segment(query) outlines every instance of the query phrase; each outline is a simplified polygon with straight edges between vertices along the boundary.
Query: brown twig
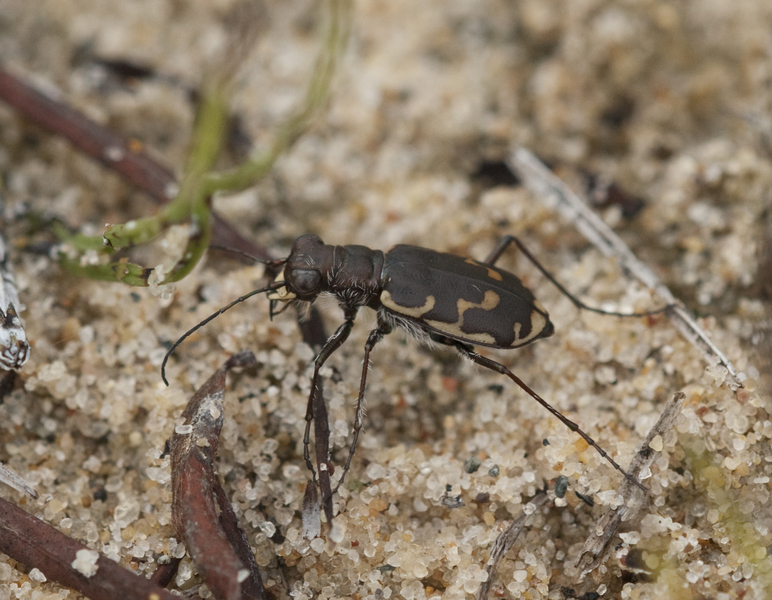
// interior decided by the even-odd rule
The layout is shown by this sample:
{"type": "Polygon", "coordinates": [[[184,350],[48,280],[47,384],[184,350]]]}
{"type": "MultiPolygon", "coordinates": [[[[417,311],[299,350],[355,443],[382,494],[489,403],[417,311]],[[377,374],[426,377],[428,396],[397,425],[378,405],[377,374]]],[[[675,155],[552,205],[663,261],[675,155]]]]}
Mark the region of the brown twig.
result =
{"type": "Polygon", "coordinates": [[[149,580],[122,567],[114,561],[95,553],[94,572],[90,577],[74,567],[78,552],[94,552],[84,545],[66,536],[44,522],[5,500],[0,499],[0,551],[29,568],[37,568],[48,578],[94,600],[114,600],[118,598],[125,600],[179,600],[176,596],[149,580]]]}
{"type": "Polygon", "coordinates": [[[167,564],[160,564],[156,569],[150,578],[150,581],[161,587],[165,587],[169,585],[177,573],[179,565],[182,559],[172,557],[167,564]]]}
{"type": "MultiPolygon", "coordinates": [[[[172,171],[132,144],[63,102],[43,92],[7,71],[0,66],[0,98],[36,124],[54,133],[62,136],[79,149],[121,175],[131,184],[146,192],[157,204],[168,203],[178,185],[172,171]]],[[[213,213],[211,244],[236,250],[244,255],[266,260],[274,259],[266,249],[240,234],[236,229],[221,217],[213,213]]],[[[318,309],[312,308],[309,317],[301,328],[304,341],[312,346],[319,345],[325,341],[324,329],[318,309]]]]}
{"type": "Polygon", "coordinates": [[[192,397],[183,413],[184,425],[178,427],[171,442],[172,486],[172,520],[175,528],[202,574],[207,585],[218,600],[263,599],[267,598],[253,555],[232,511],[229,500],[221,488],[216,471],[215,459],[224,415],[223,399],[226,372],[234,367],[254,366],[256,360],[251,352],[242,352],[228,360],[192,397]]]}
{"type": "MultiPolygon", "coordinates": [[[[0,67],[0,98],[38,125],[65,138],[77,148],[121,175],[131,184],[144,191],[158,204],[168,203],[175,193],[177,182],[172,172],[132,144],[63,102],[46,94],[0,67]]],[[[212,243],[235,248],[252,256],[266,260],[271,258],[266,250],[243,236],[226,221],[214,213],[212,243]]]]}
{"type": "Polygon", "coordinates": [[[242,594],[245,599],[253,598],[260,599],[267,598],[257,564],[245,533],[239,525],[238,520],[231,503],[219,482],[214,490],[218,507],[220,511],[219,522],[236,554],[249,571],[249,575],[242,584],[242,594]]]}
{"type": "Polygon", "coordinates": [[[332,527],[333,513],[331,479],[332,463],[330,459],[330,447],[329,443],[330,435],[326,403],[324,401],[322,379],[320,378],[314,394],[312,407],[314,424],[315,455],[318,473],[321,502],[327,522],[328,529],[332,527]]]}

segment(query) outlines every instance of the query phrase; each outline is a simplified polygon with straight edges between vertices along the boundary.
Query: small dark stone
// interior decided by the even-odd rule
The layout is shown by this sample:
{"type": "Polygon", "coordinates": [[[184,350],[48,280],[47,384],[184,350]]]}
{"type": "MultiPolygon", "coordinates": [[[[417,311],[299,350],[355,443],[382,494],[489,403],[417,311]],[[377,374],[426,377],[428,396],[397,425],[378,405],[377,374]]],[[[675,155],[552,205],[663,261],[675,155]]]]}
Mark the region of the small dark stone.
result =
{"type": "Polygon", "coordinates": [[[464,464],[464,468],[465,472],[470,474],[476,472],[480,468],[481,464],[481,460],[475,456],[471,456],[464,464]]]}
{"type": "Polygon", "coordinates": [[[486,504],[490,502],[490,494],[486,492],[480,492],[475,498],[475,502],[479,504],[486,504]]]}
{"type": "Polygon", "coordinates": [[[564,498],[569,484],[569,481],[567,477],[560,475],[556,480],[554,488],[555,494],[557,498],[564,498]]]}

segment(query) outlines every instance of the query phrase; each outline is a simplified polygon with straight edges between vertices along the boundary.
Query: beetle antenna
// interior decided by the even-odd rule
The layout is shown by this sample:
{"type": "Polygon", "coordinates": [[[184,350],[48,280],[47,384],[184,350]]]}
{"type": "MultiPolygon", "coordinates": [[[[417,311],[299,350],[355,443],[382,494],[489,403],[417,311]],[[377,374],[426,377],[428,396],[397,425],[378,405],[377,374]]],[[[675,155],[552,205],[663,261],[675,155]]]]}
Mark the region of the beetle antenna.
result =
{"type": "Polygon", "coordinates": [[[237,255],[247,259],[252,262],[274,266],[279,266],[284,263],[287,259],[276,260],[272,260],[260,258],[234,247],[215,244],[210,244],[209,248],[237,255]]]}
{"type": "MultiPolygon", "coordinates": [[[[282,281],[280,282],[274,282],[268,286],[250,292],[238,298],[209,316],[194,326],[173,343],[165,355],[161,367],[161,373],[163,382],[169,387],[169,384],[165,375],[165,368],[169,358],[177,347],[187,338],[199,329],[204,326],[229,309],[255,295],[266,292],[279,289],[286,286],[286,282],[282,281]]],[[[270,264],[274,264],[280,261],[270,261],[270,264]]]]}

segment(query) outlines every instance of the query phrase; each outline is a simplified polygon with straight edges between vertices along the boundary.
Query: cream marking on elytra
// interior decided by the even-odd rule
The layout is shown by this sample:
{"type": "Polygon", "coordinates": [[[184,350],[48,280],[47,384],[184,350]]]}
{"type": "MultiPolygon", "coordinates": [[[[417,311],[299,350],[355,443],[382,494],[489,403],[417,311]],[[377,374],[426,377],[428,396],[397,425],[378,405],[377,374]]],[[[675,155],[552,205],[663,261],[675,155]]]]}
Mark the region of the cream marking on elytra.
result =
{"type": "Polygon", "coordinates": [[[425,320],[430,326],[446,334],[460,338],[479,342],[485,344],[494,344],[495,340],[493,336],[487,333],[470,333],[463,331],[464,315],[465,311],[471,308],[481,308],[488,311],[494,309],[500,303],[500,296],[495,292],[491,290],[486,290],[483,301],[479,304],[462,299],[457,300],[458,320],[456,323],[447,323],[439,321],[425,320]]]}
{"type": "Polygon", "coordinates": [[[534,309],[531,313],[531,330],[530,334],[521,338],[520,333],[522,325],[518,321],[514,327],[515,337],[512,346],[525,344],[532,339],[540,335],[546,326],[546,317],[541,313],[534,309]]]}
{"type": "Polygon", "coordinates": [[[494,269],[486,265],[480,263],[468,257],[465,262],[472,265],[486,269],[489,277],[495,280],[499,281],[503,281],[502,275],[494,269]]]}
{"type": "Polygon", "coordinates": [[[415,318],[420,318],[434,308],[436,302],[434,296],[428,296],[423,306],[419,307],[405,307],[395,302],[387,289],[381,292],[380,297],[381,303],[385,306],[399,313],[415,318]]]}

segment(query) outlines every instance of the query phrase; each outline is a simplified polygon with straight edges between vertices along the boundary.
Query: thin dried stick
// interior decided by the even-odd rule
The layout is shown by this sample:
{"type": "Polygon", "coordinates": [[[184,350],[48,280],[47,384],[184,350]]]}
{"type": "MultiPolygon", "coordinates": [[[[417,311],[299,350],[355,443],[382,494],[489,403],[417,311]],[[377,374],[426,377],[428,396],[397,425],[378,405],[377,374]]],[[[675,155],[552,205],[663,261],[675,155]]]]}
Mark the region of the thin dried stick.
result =
{"type": "Polygon", "coordinates": [[[321,526],[320,511],[318,489],[315,480],[309,480],[305,490],[302,508],[303,537],[310,540],[318,537],[321,533],[321,526]]]}
{"type": "MultiPolygon", "coordinates": [[[[585,544],[576,565],[582,569],[581,578],[599,566],[610,541],[623,521],[630,520],[640,509],[645,498],[640,489],[625,479],[620,490],[621,496],[619,506],[608,510],[599,521],[585,544]]],[[[680,412],[685,399],[685,393],[677,392],[666,404],[659,418],[640,445],[636,454],[627,470],[634,478],[640,478],[641,473],[649,469],[655,459],[661,453],[652,449],[653,441],[658,435],[662,439],[672,427],[676,418],[680,412]]]]}
{"type": "Polygon", "coordinates": [[[0,368],[8,370],[18,371],[29,358],[30,346],[18,312],[21,306],[14,276],[9,263],[4,236],[0,232],[0,368]]]}
{"type": "Polygon", "coordinates": [[[479,600],[486,600],[488,596],[496,575],[499,564],[503,558],[511,549],[519,535],[525,526],[527,519],[546,503],[549,497],[546,492],[539,492],[531,501],[524,506],[523,510],[523,514],[511,522],[509,526],[499,535],[494,543],[486,568],[488,576],[487,580],[481,584],[476,597],[479,600]]]}
{"type": "Polygon", "coordinates": [[[31,485],[24,480],[20,475],[0,462],[0,481],[18,491],[28,495],[34,499],[38,499],[38,493],[33,489],[31,485]]]}
{"type": "Polygon", "coordinates": [[[666,313],[674,325],[690,343],[700,350],[710,365],[721,364],[728,372],[728,386],[734,390],[743,387],[735,367],[710,339],[706,333],[677,301],[671,292],[647,266],[637,258],[623,241],[587,206],[585,202],[532,153],[524,148],[517,146],[510,153],[507,159],[508,166],[516,173],[537,199],[544,201],[553,201],[557,209],[594,245],[606,255],[615,257],[626,271],[655,292],[671,307],[666,313]]]}
{"type": "MultiPolygon", "coordinates": [[[[0,232],[0,368],[11,370],[0,383],[0,401],[12,389],[15,378],[14,371],[18,371],[25,363],[29,357],[30,347],[26,334],[18,314],[20,304],[14,276],[9,264],[4,236],[0,232]]],[[[39,495],[21,476],[0,462],[0,481],[11,487],[36,499],[39,495]]]]}
{"type": "MultiPolygon", "coordinates": [[[[172,172],[143,151],[138,143],[131,143],[90,119],[61,100],[38,89],[0,66],[0,98],[36,124],[51,132],[62,136],[80,150],[121,175],[131,184],[147,193],[156,204],[166,204],[173,198],[178,187],[176,179],[172,172]]],[[[213,212],[213,226],[212,243],[233,248],[255,257],[267,260],[271,258],[266,250],[243,236],[231,225],[213,212]]]]}
{"type": "Polygon", "coordinates": [[[333,507],[331,481],[332,464],[330,458],[330,433],[327,410],[323,395],[323,383],[320,377],[314,393],[312,404],[314,426],[315,448],[315,455],[318,472],[319,489],[321,496],[321,504],[327,520],[327,526],[331,529],[333,522],[333,507]]]}

